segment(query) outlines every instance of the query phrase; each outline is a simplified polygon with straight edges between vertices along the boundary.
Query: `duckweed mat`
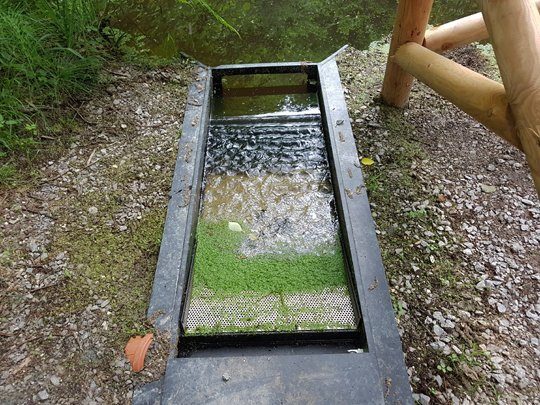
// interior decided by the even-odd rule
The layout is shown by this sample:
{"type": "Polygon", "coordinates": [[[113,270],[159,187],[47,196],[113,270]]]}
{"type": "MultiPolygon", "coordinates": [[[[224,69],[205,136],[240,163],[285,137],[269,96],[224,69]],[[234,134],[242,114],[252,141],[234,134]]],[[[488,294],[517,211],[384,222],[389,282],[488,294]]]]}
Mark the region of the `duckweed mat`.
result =
{"type": "Polygon", "coordinates": [[[248,257],[240,253],[240,246],[251,233],[246,228],[241,232],[230,231],[228,222],[216,222],[200,220],[197,230],[197,245],[193,271],[192,293],[185,326],[187,334],[207,334],[225,332],[234,332],[355,329],[356,320],[348,288],[342,252],[337,239],[332,253],[286,254],[265,254],[248,257]]]}

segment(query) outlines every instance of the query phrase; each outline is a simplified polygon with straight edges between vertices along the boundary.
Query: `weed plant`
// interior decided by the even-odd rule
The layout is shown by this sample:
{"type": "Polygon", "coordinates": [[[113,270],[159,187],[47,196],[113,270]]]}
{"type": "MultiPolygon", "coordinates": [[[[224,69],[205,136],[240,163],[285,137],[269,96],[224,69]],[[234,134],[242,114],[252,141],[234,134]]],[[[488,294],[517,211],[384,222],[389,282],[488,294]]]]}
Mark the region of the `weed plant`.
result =
{"type": "Polygon", "coordinates": [[[52,113],[65,102],[80,97],[89,92],[96,81],[103,59],[103,50],[104,46],[99,34],[101,17],[106,5],[104,1],[70,0],[0,0],[0,184],[10,181],[15,173],[15,164],[20,157],[27,157],[36,145],[41,132],[47,129],[52,113]]]}

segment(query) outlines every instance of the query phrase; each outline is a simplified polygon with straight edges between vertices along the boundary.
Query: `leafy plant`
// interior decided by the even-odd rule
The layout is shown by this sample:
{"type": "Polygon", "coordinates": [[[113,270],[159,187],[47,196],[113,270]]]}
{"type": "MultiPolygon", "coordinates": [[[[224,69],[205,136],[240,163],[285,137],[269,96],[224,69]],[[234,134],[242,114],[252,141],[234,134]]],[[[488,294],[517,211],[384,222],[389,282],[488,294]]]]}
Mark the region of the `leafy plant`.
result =
{"type": "Polygon", "coordinates": [[[453,370],[452,366],[448,364],[443,360],[440,360],[439,364],[437,365],[437,369],[443,373],[446,374],[452,372],[453,370]]]}
{"type": "Polygon", "coordinates": [[[66,0],[0,0],[0,163],[3,167],[2,176],[4,185],[7,177],[14,174],[21,154],[29,156],[38,142],[37,137],[39,129],[47,131],[56,112],[65,102],[90,92],[97,79],[104,55],[103,42],[98,32],[104,1],[66,0]]]}
{"type": "Polygon", "coordinates": [[[418,210],[410,211],[406,214],[411,218],[423,218],[427,216],[427,213],[425,209],[422,209],[418,210]]]}
{"type": "Polygon", "coordinates": [[[204,0],[178,0],[179,3],[192,5],[195,4],[200,6],[210,13],[217,21],[231,31],[238,35],[238,37],[241,37],[237,29],[235,28],[217,12],[204,0]]]}

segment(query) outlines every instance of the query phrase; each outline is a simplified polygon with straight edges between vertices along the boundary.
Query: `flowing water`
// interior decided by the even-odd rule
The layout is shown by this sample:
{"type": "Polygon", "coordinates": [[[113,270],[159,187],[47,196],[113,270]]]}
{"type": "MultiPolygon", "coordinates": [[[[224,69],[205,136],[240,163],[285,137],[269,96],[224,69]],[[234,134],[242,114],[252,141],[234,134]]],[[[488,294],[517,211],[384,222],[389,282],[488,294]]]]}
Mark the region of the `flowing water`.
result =
{"type": "MultiPolygon", "coordinates": [[[[353,307],[341,241],[315,83],[299,75],[256,75],[224,78],[223,91],[214,95],[205,162],[202,203],[197,232],[191,291],[184,324],[186,334],[234,332],[317,330],[353,330],[361,320],[353,307]]],[[[222,64],[291,61],[321,61],[346,43],[361,49],[391,33],[396,5],[396,0],[237,0],[227,1],[207,0],[214,10],[238,30],[239,36],[221,24],[204,8],[176,0],[117,0],[117,18],[112,24],[133,35],[132,41],[141,43],[155,55],[174,58],[182,51],[211,66],[222,64]]],[[[432,22],[441,23],[476,11],[475,0],[435,1],[432,22]]]]}
{"type": "MultiPolygon", "coordinates": [[[[222,25],[204,8],[181,3],[177,0],[117,0],[112,2],[116,8],[114,15],[118,16],[113,25],[131,33],[156,55],[167,57],[176,56],[182,51],[211,66],[230,63],[274,62],[279,61],[320,61],[345,44],[349,44],[359,49],[364,49],[373,41],[380,40],[391,32],[394,21],[397,0],[391,0],[206,0],[209,5],[239,31],[239,36],[222,25]]],[[[440,24],[478,11],[476,0],[438,0],[434,2],[431,24],[440,24]]]]}
{"type": "MultiPolygon", "coordinates": [[[[206,151],[202,205],[197,232],[197,244],[193,269],[192,293],[186,324],[187,333],[196,333],[339,329],[354,329],[357,321],[350,296],[339,233],[339,225],[334,207],[334,197],[320,112],[316,93],[268,95],[268,86],[248,96],[244,88],[253,89],[253,76],[228,80],[222,96],[215,99],[206,151]]],[[[281,75],[276,79],[298,82],[299,76],[281,75]]],[[[295,85],[308,89],[308,82],[305,76],[303,86],[295,85]]]]}

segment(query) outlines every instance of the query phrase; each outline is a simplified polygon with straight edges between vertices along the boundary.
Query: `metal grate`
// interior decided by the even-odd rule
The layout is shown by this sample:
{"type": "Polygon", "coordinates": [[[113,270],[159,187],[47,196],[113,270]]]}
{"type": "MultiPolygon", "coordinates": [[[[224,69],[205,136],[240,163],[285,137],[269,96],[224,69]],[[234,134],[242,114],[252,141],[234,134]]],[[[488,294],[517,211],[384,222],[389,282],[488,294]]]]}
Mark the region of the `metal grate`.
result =
{"type": "Polygon", "coordinates": [[[263,331],[347,329],[355,329],[356,319],[350,296],[346,287],[339,287],[318,292],[286,294],[282,296],[272,294],[263,296],[247,292],[241,295],[216,298],[212,292],[208,291],[198,297],[192,298],[188,312],[186,327],[186,334],[192,334],[231,331],[263,331]]]}

